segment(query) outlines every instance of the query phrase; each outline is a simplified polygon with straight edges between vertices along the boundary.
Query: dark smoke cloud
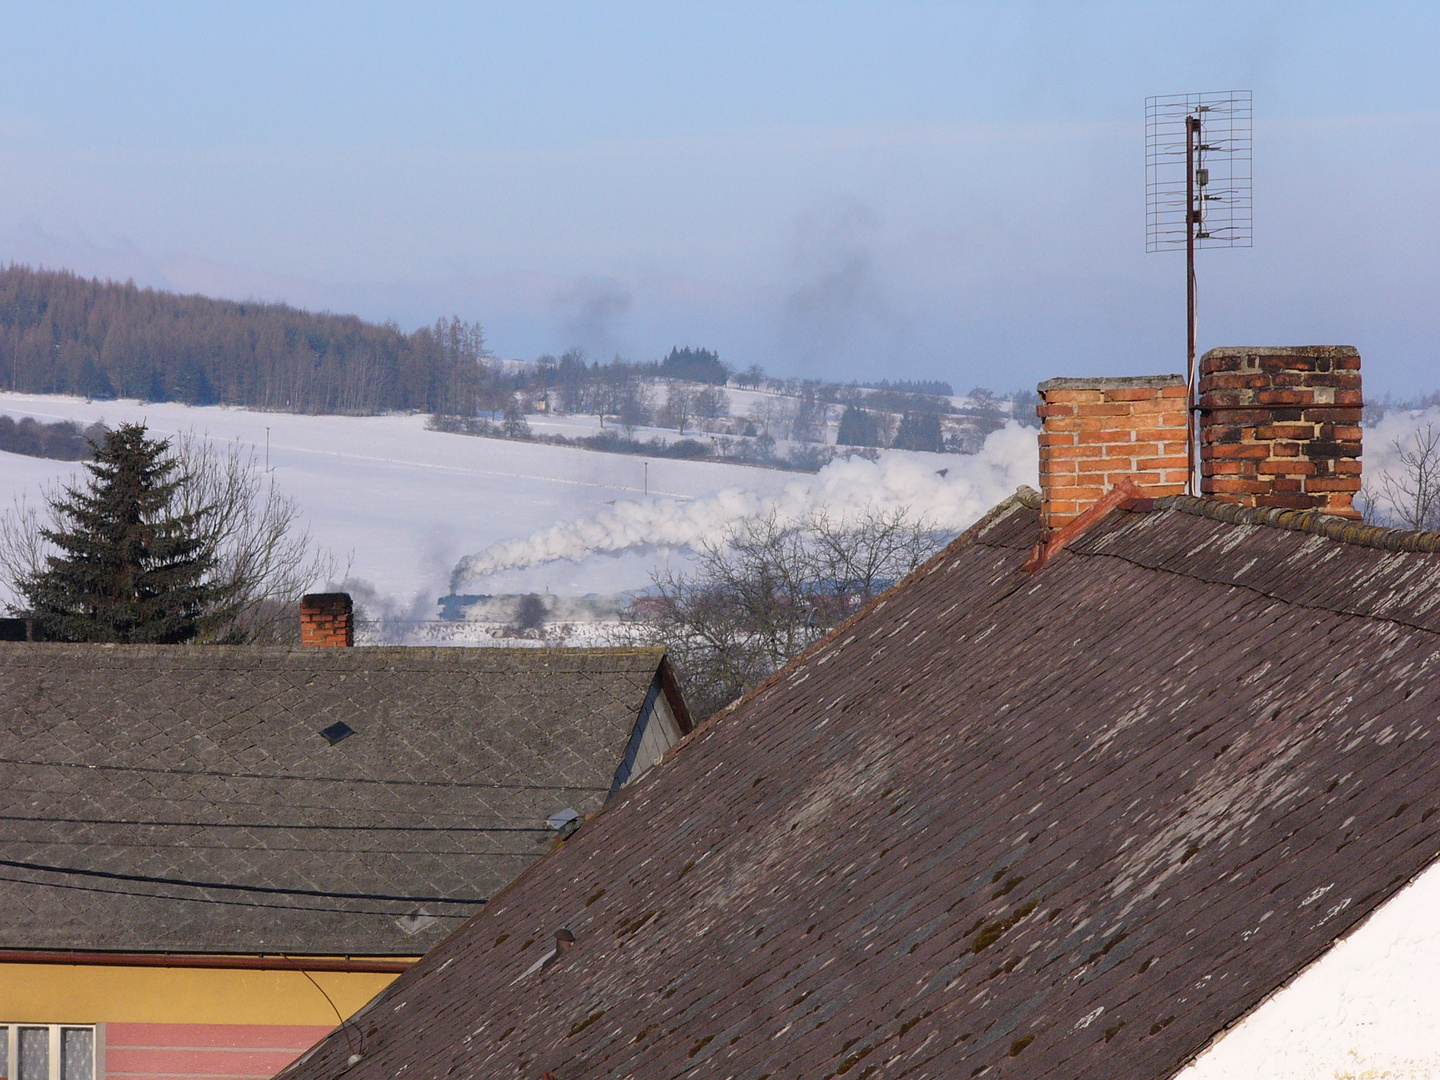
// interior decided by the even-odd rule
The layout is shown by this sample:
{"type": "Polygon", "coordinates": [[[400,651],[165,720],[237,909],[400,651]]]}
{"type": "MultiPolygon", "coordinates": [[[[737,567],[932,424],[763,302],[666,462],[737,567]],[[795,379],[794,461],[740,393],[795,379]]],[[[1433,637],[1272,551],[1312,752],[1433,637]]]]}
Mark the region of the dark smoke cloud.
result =
{"type": "Polygon", "coordinates": [[[380,591],[371,581],[351,575],[348,566],[341,581],[327,583],[327,591],[348,592],[355,604],[357,619],[363,620],[370,635],[384,644],[414,643],[417,634],[438,617],[438,598],[453,558],[455,539],[448,528],[431,528],[420,540],[419,563],[425,581],[432,583],[408,598],[380,591]]]}
{"type": "Polygon", "coordinates": [[[610,278],[587,278],[581,279],[555,297],[555,306],[561,315],[565,344],[603,352],[615,346],[617,339],[615,324],[632,307],[632,295],[617,281],[610,278]]]}
{"type": "Polygon", "coordinates": [[[783,345],[803,360],[812,362],[833,360],[862,352],[887,358],[898,351],[904,326],[890,305],[873,242],[880,225],[878,215],[865,203],[851,200],[825,212],[811,212],[797,221],[793,258],[795,284],[782,305],[779,337],[783,345]]]}
{"type": "Polygon", "coordinates": [[[436,617],[436,602],[432,593],[421,592],[408,599],[382,592],[367,580],[348,575],[342,582],[327,586],[330,591],[348,592],[354,602],[356,619],[376,638],[383,644],[403,644],[424,623],[436,617]]]}

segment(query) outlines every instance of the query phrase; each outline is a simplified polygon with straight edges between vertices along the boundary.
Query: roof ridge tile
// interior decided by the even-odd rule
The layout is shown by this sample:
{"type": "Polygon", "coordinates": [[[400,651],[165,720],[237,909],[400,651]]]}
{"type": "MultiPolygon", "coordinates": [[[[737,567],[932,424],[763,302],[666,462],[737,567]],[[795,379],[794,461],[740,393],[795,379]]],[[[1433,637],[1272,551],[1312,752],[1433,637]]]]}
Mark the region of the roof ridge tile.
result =
{"type": "Polygon", "coordinates": [[[1237,525],[1256,525],[1316,535],[1351,545],[1383,550],[1425,552],[1440,551],[1440,531],[1410,530],[1360,523],[1321,511],[1247,507],[1225,501],[1185,495],[1175,495],[1156,499],[1145,504],[1126,508],[1133,512],[1171,510],[1237,525]]]}

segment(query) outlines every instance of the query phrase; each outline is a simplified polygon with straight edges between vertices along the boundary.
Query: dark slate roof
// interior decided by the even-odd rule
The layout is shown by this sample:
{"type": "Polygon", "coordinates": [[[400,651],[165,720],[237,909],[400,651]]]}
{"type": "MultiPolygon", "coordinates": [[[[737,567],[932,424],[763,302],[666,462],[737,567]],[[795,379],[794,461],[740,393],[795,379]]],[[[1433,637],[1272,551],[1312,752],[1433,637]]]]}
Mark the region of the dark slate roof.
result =
{"type": "Polygon", "coordinates": [[[603,804],[663,658],[659,649],[262,648],[0,644],[0,912],[0,949],[415,955],[425,950],[477,908],[474,902],[498,890],[546,850],[554,836],[544,819],[567,806],[585,815],[603,804]],[[320,732],[338,721],[355,731],[333,746],[320,732]],[[234,890],[171,884],[158,879],[243,886],[234,890]],[[378,895],[434,900],[378,900],[378,895]]]}
{"type": "MultiPolygon", "coordinates": [[[[1109,514],[1033,574],[1020,571],[1039,533],[1033,499],[1016,498],[747,699],[706,726],[362,1011],[349,1033],[366,1055],[345,1078],[428,1078],[765,1078],[1168,1077],[1440,856],[1440,555],[1330,538],[1296,518],[1262,523],[1189,499],[1109,514]],[[524,975],[563,926],[577,938],[549,967],[524,975]]],[[[335,1035],[284,1076],[306,1079],[337,1076],[353,1047],[335,1035]]]]}

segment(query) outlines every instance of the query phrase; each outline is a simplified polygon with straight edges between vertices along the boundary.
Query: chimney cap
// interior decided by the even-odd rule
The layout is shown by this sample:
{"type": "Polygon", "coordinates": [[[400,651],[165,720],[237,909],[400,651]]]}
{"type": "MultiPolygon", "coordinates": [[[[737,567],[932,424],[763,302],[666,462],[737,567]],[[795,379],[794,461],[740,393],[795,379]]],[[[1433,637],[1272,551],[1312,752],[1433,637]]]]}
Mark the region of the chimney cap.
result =
{"type": "Polygon", "coordinates": [[[331,592],[327,593],[317,593],[305,594],[302,598],[302,606],[311,607],[341,605],[350,605],[352,601],[351,596],[344,592],[331,592]]]}
{"type": "Polygon", "coordinates": [[[1185,376],[1181,374],[1123,377],[1063,377],[1049,379],[1038,384],[1036,392],[1043,393],[1051,390],[1064,389],[1094,389],[1098,390],[1136,388],[1162,388],[1185,382],[1185,376]]]}
{"type": "Polygon", "coordinates": [[[1213,348],[1204,353],[1201,358],[1202,362],[1212,357],[1218,358],[1239,357],[1254,355],[1288,356],[1329,358],[1356,357],[1360,355],[1356,347],[1348,345],[1316,345],[1312,346],[1230,346],[1213,348]]]}

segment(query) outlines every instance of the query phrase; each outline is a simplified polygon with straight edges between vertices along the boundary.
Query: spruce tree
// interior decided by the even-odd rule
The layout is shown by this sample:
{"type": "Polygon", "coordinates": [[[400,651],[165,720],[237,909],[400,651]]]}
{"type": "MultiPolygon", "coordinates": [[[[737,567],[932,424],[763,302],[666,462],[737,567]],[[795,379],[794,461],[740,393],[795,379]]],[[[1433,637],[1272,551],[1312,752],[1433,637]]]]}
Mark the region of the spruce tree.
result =
{"type": "Polygon", "coordinates": [[[846,406],[840,422],[837,434],[837,444],[855,446],[879,446],[881,442],[878,426],[875,416],[869,411],[851,404],[846,406]]]}
{"type": "Polygon", "coordinates": [[[41,532],[60,552],[46,558],[46,569],[18,583],[24,596],[51,639],[76,642],[177,643],[194,639],[207,606],[217,598],[210,580],[214,555],[200,528],[200,514],[177,511],[178,497],[187,478],[169,452],[169,441],[149,438],[142,424],[125,424],[110,432],[94,448],[94,460],[84,466],[91,473],[86,484],[68,487],[50,503],[53,526],[41,532]]]}
{"type": "Polygon", "coordinates": [[[928,411],[905,411],[892,446],[897,449],[920,451],[939,452],[943,450],[943,440],[939,414],[928,411]]]}

